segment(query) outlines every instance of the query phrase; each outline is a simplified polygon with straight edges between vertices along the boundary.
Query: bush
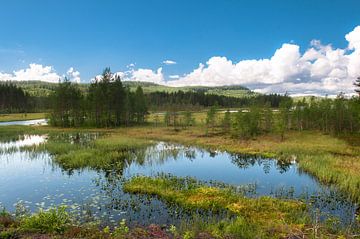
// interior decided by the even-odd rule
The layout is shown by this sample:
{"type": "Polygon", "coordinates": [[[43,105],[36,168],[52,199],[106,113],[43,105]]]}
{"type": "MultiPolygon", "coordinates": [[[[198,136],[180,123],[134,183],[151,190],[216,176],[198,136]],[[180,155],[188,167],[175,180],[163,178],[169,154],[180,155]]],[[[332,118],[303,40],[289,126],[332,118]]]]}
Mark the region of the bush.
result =
{"type": "Polygon", "coordinates": [[[20,225],[20,229],[27,231],[34,231],[44,233],[63,233],[68,227],[71,221],[68,212],[66,211],[66,207],[60,207],[56,209],[54,208],[45,211],[41,210],[37,213],[23,218],[20,225]]]}

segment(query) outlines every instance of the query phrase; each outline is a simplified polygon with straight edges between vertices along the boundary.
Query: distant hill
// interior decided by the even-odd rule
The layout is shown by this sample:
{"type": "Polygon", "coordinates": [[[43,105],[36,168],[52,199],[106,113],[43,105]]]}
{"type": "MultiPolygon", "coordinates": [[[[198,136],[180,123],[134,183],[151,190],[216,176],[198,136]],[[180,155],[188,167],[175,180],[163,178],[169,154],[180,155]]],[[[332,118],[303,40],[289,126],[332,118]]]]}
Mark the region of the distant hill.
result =
{"type": "MultiPolygon", "coordinates": [[[[251,97],[259,95],[245,87],[239,85],[211,87],[203,86],[174,87],[166,86],[153,83],[149,82],[144,82],[124,81],[123,84],[130,87],[130,89],[135,90],[137,86],[141,86],[145,93],[149,93],[157,91],[171,92],[175,92],[180,90],[185,91],[203,92],[206,94],[212,94],[229,96],[241,98],[246,97],[251,97]]],[[[53,91],[57,84],[58,83],[51,83],[39,81],[15,81],[10,83],[12,83],[22,88],[32,96],[48,96],[53,91]]],[[[82,91],[86,91],[90,84],[88,83],[83,83],[78,85],[82,91]]],[[[0,85],[1,84],[7,83],[0,81],[0,85]]]]}

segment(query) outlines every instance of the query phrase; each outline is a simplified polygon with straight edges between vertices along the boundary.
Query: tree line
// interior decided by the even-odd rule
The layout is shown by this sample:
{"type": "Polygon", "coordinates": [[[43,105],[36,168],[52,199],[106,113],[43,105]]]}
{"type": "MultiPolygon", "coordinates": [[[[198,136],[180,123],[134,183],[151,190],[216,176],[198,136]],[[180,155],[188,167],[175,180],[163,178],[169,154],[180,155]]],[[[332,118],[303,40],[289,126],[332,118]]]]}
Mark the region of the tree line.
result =
{"type": "Polygon", "coordinates": [[[32,95],[27,92],[22,88],[16,85],[12,82],[0,82],[0,113],[26,113],[39,112],[43,112],[50,109],[49,98],[45,96],[36,96],[32,95]]]}
{"type": "Polygon", "coordinates": [[[177,110],[187,110],[211,107],[215,105],[226,108],[234,108],[247,106],[252,105],[264,105],[268,104],[272,107],[275,108],[279,107],[281,101],[288,100],[290,97],[286,95],[275,94],[263,95],[258,95],[251,97],[246,97],[240,98],[236,97],[213,94],[207,94],[203,91],[182,91],[180,90],[175,92],[160,92],[160,91],[148,93],[146,96],[150,109],[155,110],[173,110],[174,107],[177,110]]]}
{"type": "Polygon", "coordinates": [[[14,113],[25,112],[29,109],[31,101],[31,97],[20,88],[10,83],[6,83],[4,84],[0,84],[0,113],[14,113]]]}
{"type": "Polygon", "coordinates": [[[246,138],[250,138],[259,135],[269,133],[279,133],[283,140],[286,130],[296,130],[300,131],[307,130],[317,130],[326,133],[340,134],[347,133],[356,133],[360,132],[360,97],[353,97],[349,99],[345,98],[343,93],[340,93],[335,99],[325,98],[320,99],[313,97],[308,101],[304,99],[295,103],[291,98],[282,102],[277,110],[273,108],[268,104],[263,107],[259,107],[255,105],[245,109],[240,110],[234,113],[227,111],[223,114],[218,114],[218,109],[214,106],[207,111],[206,123],[206,133],[220,129],[225,133],[230,134],[235,137],[246,138]]]}
{"type": "Polygon", "coordinates": [[[82,92],[77,84],[73,83],[66,79],[58,84],[51,97],[52,106],[50,116],[50,124],[54,126],[69,127],[89,126],[100,127],[114,127],[133,124],[142,124],[145,120],[145,116],[148,112],[147,108],[146,99],[142,89],[140,86],[133,92],[127,87],[123,86],[120,77],[116,76],[111,73],[110,68],[106,68],[101,76],[95,79],[90,85],[86,92],[82,92]]]}

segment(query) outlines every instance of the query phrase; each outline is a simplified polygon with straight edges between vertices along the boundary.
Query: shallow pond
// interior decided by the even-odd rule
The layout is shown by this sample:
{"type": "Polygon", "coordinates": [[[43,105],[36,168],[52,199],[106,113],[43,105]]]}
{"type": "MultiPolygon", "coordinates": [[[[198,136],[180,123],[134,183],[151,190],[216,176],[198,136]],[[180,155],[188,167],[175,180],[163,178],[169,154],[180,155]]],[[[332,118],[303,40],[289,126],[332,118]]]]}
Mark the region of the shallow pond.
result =
{"type": "Polygon", "coordinates": [[[28,120],[16,121],[12,121],[0,122],[0,126],[4,126],[17,125],[22,125],[24,126],[29,125],[27,126],[34,125],[47,125],[47,120],[45,119],[38,119],[34,120],[28,120]]]}
{"type": "MultiPolygon", "coordinates": [[[[322,185],[315,179],[298,168],[296,162],[282,163],[274,159],[258,158],[224,152],[209,151],[194,147],[187,147],[182,145],[160,142],[146,148],[137,153],[135,158],[128,159],[121,167],[106,171],[86,169],[76,170],[69,170],[56,163],[48,152],[41,152],[23,148],[32,144],[39,144],[48,140],[48,136],[28,135],[22,136],[16,141],[0,142],[0,205],[11,211],[17,208],[34,211],[40,208],[46,208],[62,204],[68,205],[74,214],[82,220],[89,220],[100,219],[105,223],[114,223],[123,218],[131,222],[142,224],[154,223],[163,224],[168,223],[175,224],[183,220],[190,220],[190,216],[177,207],[169,206],[153,197],[130,195],[123,192],[121,188],[124,179],[137,175],[156,175],[163,173],[179,176],[190,176],[211,183],[217,181],[235,185],[247,185],[248,191],[248,196],[270,195],[278,197],[298,198],[311,203],[310,209],[319,211],[323,219],[333,216],[339,217],[343,224],[351,224],[357,207],[336,190],[322,185]]],[[[82,135],[82,140],[73,143],[85,144],[97,136],[82,135]]],[[[58,141],[78,138],[70,135],[53,139],[58,141]]],[[[203,216],[212,218],[223,215],[213,215],[209,212],[198,212],[203,216]]]]}

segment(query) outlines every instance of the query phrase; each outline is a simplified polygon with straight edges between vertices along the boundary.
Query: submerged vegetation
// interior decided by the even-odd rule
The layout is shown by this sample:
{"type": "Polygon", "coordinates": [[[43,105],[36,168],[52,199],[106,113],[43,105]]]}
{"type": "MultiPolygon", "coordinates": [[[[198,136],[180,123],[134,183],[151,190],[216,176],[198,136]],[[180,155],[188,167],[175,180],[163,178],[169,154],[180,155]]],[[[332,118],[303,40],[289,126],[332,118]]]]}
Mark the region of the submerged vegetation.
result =
{"type": "Polygon", "coordinates": [[[56,156],[54,160],[64,168],[71,171],[75,169],[82,169],[87,168],[107,171],[117,169],[122,169],[127,160],[130,160],[138,154],[139,154],[138,150],[142,149],[146,146],[151,145],[152,141],[137,139],[133,139],[120,135],[110,134],[106,137],[101,137],[96,133],[88,134],[88,140],[84,142],[79,142],[85,136],[77,132],[77,133],[64,134],[59,140],[56,140],[57,133],[49,136],[55,138],[54,140],[50,140],[41,146],[35,146],[36,150],[45,150],[56,156]]]}

